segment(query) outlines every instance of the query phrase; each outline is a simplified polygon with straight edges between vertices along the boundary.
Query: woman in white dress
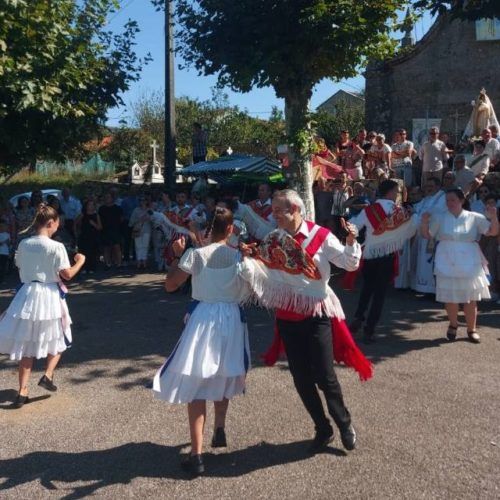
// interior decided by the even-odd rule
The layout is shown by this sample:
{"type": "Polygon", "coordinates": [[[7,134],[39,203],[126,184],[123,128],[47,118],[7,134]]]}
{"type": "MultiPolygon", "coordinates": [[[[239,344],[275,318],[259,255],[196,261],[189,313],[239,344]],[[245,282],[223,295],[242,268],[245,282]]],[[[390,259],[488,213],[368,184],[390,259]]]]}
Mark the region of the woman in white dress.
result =
{"type": "Polygon", "coordinates": [[[26,231],[35,230],[35,236],[22,240],[16,253],[16,264],[19,270],[21,285],[8,308],[0,319],[0,353],[9,355],[11,360],[19,360],[19,392],[12,407],[19,408],[28,402],[28,386],[34,359],[47,358],[46,370],[38,385],[52,392],[58,390],[53,381],[54,371],[61,357],[61,353],[67,348],[66,342],[71,342],[71,320],[64,296],[62,280],[70,280],[76,275],[85,262],[85,257],[81,254],[75,254],[75,264],[71,266],[64,245],[51,239],[59,227],[58,211],[43,203],[38,206],[33,223],[26,231]]]}
{"type": "Polygon", "coordinates": [[[191,440],[191,454],[182,464],[183,468],[195,475],[205,472],[202,457],[203,431],[206,419],[206,400],[215,402],[215,431],[211,446],[226,446],[224,428],[229,399],[244,392],[246,375],[249,365],[249,351],[247,327],[239,304],[248,299],[248,288],[238,273],[239,251],[226,243],[233,231],[233,215],[227,208],[216,208],[211,233],[212,243],[204,247],[187,250],[183,255],[185,243],[183,238],[174,242],[175,257],[165,282],[167,292],[175,291],[192,275],[192,296],[196,305],[187,320],[181,337],[169,358],[155,376],[153,386],[156,397],[171,403],[187,403],[191,440]]]}
{"type": "Polygon", "coordinates": [[[424,238],[434,238],[438,241],[435,258],[436,292],[436,301],[444,302],[449,321],[447,336],[448,340],[455,340],[457,334],[459,305],[463,304],[468,336],[471,342],[480,343],[480,337],[476,331],[477,309],[477,301],[490,297],[487,278],[485,270],[485,261],[478,244],[481,235],[494,236],[498,235],[498,221],[496,209],[488,209],[486,217],[480,214],[468,211],[463,208],[465,197],[461,189],[453,189],[446,192],[446,202],[447,210],[441,214],[423,213],[421,231],[424,238]]]}

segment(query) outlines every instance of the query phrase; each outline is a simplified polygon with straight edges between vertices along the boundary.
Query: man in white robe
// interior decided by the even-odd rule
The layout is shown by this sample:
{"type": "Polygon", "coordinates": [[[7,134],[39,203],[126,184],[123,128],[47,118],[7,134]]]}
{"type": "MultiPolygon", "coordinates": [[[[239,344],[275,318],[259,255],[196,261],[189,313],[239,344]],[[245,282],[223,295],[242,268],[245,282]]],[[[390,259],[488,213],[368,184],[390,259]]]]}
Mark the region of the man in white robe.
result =
{"type": "MultiPolygon", "coordinates": [[[[425,239],[417,232],[412,247],[412,268],[414,272],[411,275],[411,288],[416,291],[422,293],[435,293],[435,279],[433,271],[433,241],[425,239]]],[[[414,205],[414,211],[418,217],[418,222],[420,223],[422,214],[427,212],[433,214],[443,212],[446,208],[446,199],[445,192],[441,189],[441,184],[438,178],[429,178],[425,183],[424,188],[426,196],[418,203],[414,205]]]]}

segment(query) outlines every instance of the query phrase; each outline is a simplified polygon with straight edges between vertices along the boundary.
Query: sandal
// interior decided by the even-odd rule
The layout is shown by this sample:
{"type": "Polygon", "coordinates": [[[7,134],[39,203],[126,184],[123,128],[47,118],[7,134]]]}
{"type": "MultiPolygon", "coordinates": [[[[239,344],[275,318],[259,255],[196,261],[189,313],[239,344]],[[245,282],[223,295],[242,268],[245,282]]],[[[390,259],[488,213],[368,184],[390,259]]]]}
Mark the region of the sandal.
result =
{"type": "Polygon", "coordinates": [[[446,336],[449,341],[453,341],[456,339],[458,326],[456,327],[454,327],[450,324],[446,333],[446,336]]]}
{"type": "Polygon", "coordinates": [[[469,338],[469,339],[472,343],[479,344],[480,342],[480,337],[476,330],[472,330],[474,331],[468,331],[467,334],[469,338]]]}

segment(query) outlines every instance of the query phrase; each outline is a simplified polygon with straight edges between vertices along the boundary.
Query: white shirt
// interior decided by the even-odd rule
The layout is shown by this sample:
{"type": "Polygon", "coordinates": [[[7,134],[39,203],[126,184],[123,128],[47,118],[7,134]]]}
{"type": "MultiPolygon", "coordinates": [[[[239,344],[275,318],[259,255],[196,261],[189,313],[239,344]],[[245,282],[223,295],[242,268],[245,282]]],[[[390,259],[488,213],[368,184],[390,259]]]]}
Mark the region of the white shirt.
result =
{"type": "Polygon", "coordinates": [[[406,163],[411,162],[410,150],[413,150],[414,146],[413,142],[409,141],[410,140],[406,140],[401,143],[397,142],[392,145],[392,151],[397,153],[406,152],[406,156],[402,157],[398,157],[392,156],[392,166],[395,167],[403,166],[406,163]]]}
{"type": "Polygon", "coordinates": [[[55,241],[46,236],[33,236],[20,242],[15,258],[16,264],[19,269],[20,278],[22,283],[29,283],[35,281],[43,283],[55,283],[60,282],[59,271],[71,268],[67,253],[63,244],[55,241]]]}
{"type": "MultiPolygon", "coordinates": [[[[348,271],[354,271],[359,267],[359,263],[361,256],[361,247],[357,241],[351,246],[348,245],[344,246],[340,242],[333,234],[329,233],[326,239],[316,253],[313,258],[321,274],[323,281],[328,282],[330,278],[330,262],[335,265],[348,271]]],[[[304,220],[296,234],[301,234],[306,237],[306,241],[310,234],[307,224],[304,220]]]]}
{"type": "Polygon", "coordinates": [[[490,160],[493,160],[494,157],[496,152],[500,151],[500,143],[497,139],[491,138],[485,146],[484,152],[487,154],[490,160]]]}
{"type": "Polygon", "coordinates": [[[435,142],[428,141],[423,144],[420,150],[419,156],[423,163],[422,170],[424,172],[433,172],[443,170],[443,165],[448,159],[448,155],[446,152],[446,147],[445,143],[437,139],[435,142]]]}
{"type": "Polygon", "coordinates": [[[485,153],[477,156],[473,156],[471,160],[471,164],[470,168],[473,172],[476,177],[481,175],[485,175],[488,173],[490,165],[490,157],[485,153]],[[475,161],[477,157],[478,161],[475,161]]]}
{"type": "Polygon", "coordinates": [[[454,171],[455,177],[455,185],[464,191],[468,191],[471,183],[475,180],[475,174],[469,167],[465,166],[463,168],[454,171]]]}
{"type": "Polygon", "coordinates": [[[61,195],[60,200],[61,209],[63,210],[66,220],[75,220],[81,212],[82,208],[80,201],[72,196],[71,195],[67,201],[61,195]]]}

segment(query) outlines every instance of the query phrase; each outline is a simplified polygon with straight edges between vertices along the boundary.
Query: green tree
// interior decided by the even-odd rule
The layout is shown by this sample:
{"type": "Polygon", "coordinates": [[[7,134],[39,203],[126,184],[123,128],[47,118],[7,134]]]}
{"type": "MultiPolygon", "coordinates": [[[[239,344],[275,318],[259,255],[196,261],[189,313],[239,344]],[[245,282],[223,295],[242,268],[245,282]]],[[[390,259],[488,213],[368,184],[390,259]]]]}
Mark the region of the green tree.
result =
{"type": "Polygon", "coordinates": [[[113,132],[112,136],[112,140],[109,146],[100,153],[103,159],[114,163],[117,172],[128,170],[136,161],[142,164],[148,161],[151,162],[152,158],[152,151],[150,146],[153,138],[144,130],[123,127],[113,132]]]}
{"type": "Polygon", "coordinates": [[[339,138],[342,130],[348,130],[353,137],[360,129],[364,128],[365,120],[364,104],[354,105],[342,98],[335,107],[334,113],[323,111],[318,111],[311,116],[317,135],[325,139],[328,146],[332,147],[339,138]]]}
{"type": "MultiPolygon", "coordinates": [[[[245,111],[230,105],[227,94],[215,89],[211,99],[203,101],[186,97],[176,99],[177,156],[180,163],[185,165],[190,163],[192,158],[191,143],[194,122],[199,122],[208,133],[209,157],[219,156],[230,146],[234,152],[268,156],[275,156],[277,143],[283,142],[284,128],[283,117],[277,109],[273,111],[269,120],[262,120],[252,117],[245,111]]],[[[164,96],[162,92],[153,91],[144,94],[132,105],[133,117],[133,126],[144,131],[160,144],[161,158],[163,154],[165,116],[164,96]]]]}
{"type": "Polygon", "coordinates": [[[119,5],[116,0],[0,0],[0,166],[16,167],[27,164],[34,165],[37,157],[60,159],[75,150],[79,144],[95,137],[106,117],[107,109],[123,103],[119,95],[128,89],[130,82],[137,80],[143,63],[134,52],[134,39],[138,29],[137,23],[129,20],[118,35],[106,29],[106,19],[119,5]]]}
{"type": "Polygon", "coordinates": [[[434,14],[438,13],[441,14],[450,13],[455,18],[465,20],[477,20],[483,18],[492,18],[496,17],[500,18],[500,2],[497,0],[419,0],[415,2],[415,7],[423,9],[429,9],[434,14]]]}
{"type": "Polygon", "coordinates": [[[177,33],[178,49],[184,60],[205,75],[217,75],[219,84],[245,93],[255,87],[273,86],[277,96],[284,99],[287,129],[292,151],[292,183],[305,200],[309,214],[313,215],[310,156],[312,141],[312,131],[310,126],[309,103],[314,85],[326,77],[336,80],[355,76],[369,58],[381,58],[393,52],[397,43],[390,35],[398,27],[397,13],[409,3],[403,0],[193,0],[177,0],[177,18],[179,26],[177,33]]]}

